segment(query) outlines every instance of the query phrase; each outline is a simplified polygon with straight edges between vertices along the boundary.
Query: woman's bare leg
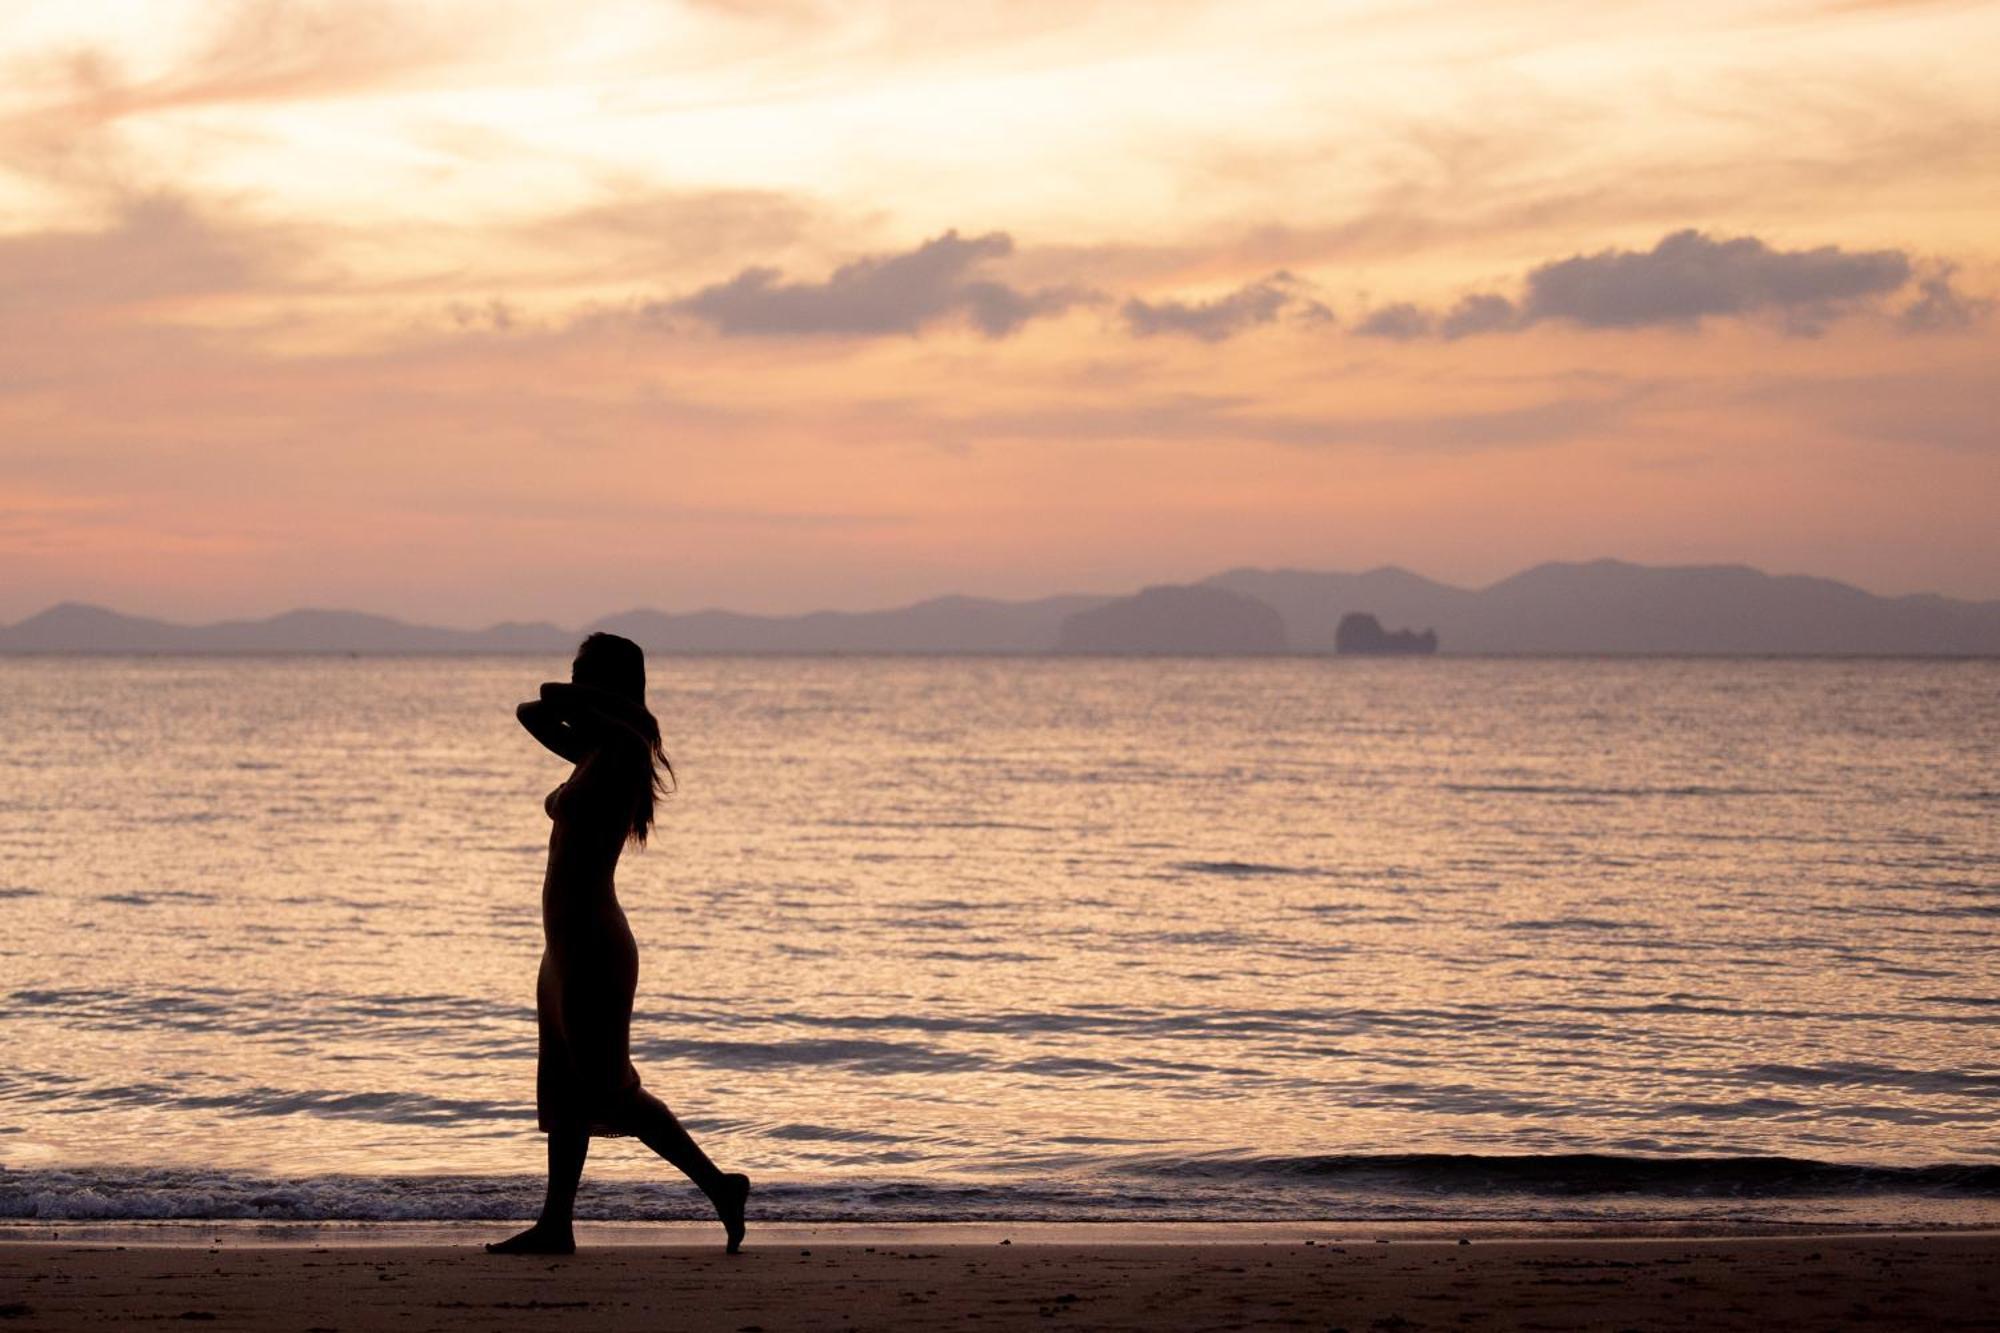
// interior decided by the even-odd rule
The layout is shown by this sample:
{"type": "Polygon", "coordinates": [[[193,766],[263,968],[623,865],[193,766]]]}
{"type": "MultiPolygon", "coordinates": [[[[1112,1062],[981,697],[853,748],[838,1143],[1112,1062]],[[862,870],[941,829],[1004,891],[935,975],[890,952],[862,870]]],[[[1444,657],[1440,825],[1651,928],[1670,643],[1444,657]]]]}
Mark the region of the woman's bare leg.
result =
{"type": "Polygon", "coordinates": [[[565,1254],[574,1253],[573,1214],[575,1198],[590,1142],[587,1131],[559,1130],[548,1133],[548,1179],[544,1205],[539,1219],[527,1230],[507,1240],[486,1245],[490,1253],[565,1254]]]}
{"type": "Polygon", "coordinates": [[[642,1089],[633,1094],[630,1128],[647,1146],[683,1172],[710,1199],[726,1229],[727,1252],[737,1253],[745,1232],[744,1211],[750,1185],[748,1176],[720,1172],[665,1104],[642,1089]]]}

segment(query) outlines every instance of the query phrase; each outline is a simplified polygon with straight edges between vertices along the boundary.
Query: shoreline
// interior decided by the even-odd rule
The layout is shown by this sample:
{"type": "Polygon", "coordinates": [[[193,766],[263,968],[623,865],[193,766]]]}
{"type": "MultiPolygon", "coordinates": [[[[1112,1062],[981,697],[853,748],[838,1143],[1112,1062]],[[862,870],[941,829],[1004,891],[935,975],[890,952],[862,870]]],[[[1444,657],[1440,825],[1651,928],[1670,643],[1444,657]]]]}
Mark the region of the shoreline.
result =
{"type": "Polygon", "coordinates": [[[535,1330],[557,1324],[598,1329],[933,1329],[947,1325],[1108,1329],[1290,1327],[1407,1333],[1437,1328],[1707,1330],[1766,1333],[1773,1327],[1987,1328],[2000,1257],[2000,1231],[1719,1237],[1475,1238],[1365,1241],[1342,1230],[1347,1242],[914,1242],[889,1237],[799,1244],[755,1232],[742,1255],[724,1256],[718,1234],[705,1245],[595,1245],[569,1257],[504,1257],[440,1246],[0,1244],[0,1316],[21,1329],[79,1329],[116,1321],[197,1321],[225,1328],[289,1328],[341,1333],[362,1329],[535,1330]]]}
{"type": "MultiPolygon", "coordinates": [[[[1613,1242],[1952,1236],[2000,1238],[2000,1226],[1989,1223],[1804,1221],[1756,1218],[1514,1220],[1429,1218],[1400,1221],[1337,1219],[1227,1222],[1126,1220],[1078,1221],[758,1222],[753,1216],[748,1244],[856,1246],[895,1244],[942,1246],[1030,1245],[1205,1246],[1371,1243],[1541,1242],[1613,1242]]],[[[476,1249],[525,1227],[531,1218],[486,1220],[314,1221],[201,1220],[197,1219],[0,1222],[0,1248],[58,1245],[210,1250],[217,1248],[367,1248],[476,1249]]],[[[578,1250],[701,1247],[717,1232],[714,1221],[577,1221],[578,1250]]]]}

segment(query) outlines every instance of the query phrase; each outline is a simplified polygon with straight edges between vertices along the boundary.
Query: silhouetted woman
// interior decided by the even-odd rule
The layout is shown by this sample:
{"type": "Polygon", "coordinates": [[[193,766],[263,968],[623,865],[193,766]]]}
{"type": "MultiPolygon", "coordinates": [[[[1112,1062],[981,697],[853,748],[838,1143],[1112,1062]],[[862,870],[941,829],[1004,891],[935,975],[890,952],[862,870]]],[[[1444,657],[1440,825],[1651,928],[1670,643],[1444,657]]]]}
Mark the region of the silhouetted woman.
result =
{"type": "Polygon", "coordinates": [[[644,1090],[628,1056],[628,1035],[638,969],[636,943],[615,893],[613,875],[625,842],[644,843],[653,822],[656,797],[663,793],[661,768],[670,776],[657,722],[644,704],[644,657],[638,645],[615,635],[594,632],[583,641],[573,662],[571,684],[543,684],[539,699],[519,705],[518,720],[547,748],[576,766],[568,779],[544,799],[552,827],[542,901],[545,947],[536,984],[539,1045],[537,1088],[538,1125],[547,1135],[548,1181],[543,1213],[531,1229],[486,1248],[495,1253],[571,1253],[574,1249],[571,1211],[591,1136],[635,1136],[687,1175],[709,1197],[726,1229],[728,1252],[736,1252],[743,1237],[748,1177],[721,1173],[662,1102],[644,1090]]]}

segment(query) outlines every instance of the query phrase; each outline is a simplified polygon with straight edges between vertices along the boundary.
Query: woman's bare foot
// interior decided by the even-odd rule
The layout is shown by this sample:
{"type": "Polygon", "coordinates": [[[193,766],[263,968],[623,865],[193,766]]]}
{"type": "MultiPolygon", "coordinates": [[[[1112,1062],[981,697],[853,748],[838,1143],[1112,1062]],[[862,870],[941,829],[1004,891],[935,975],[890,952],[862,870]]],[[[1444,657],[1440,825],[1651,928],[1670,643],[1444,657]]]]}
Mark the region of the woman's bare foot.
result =
{"type": "Polygon", "coordinates": [[[716,1191],[711,1199],[725,1228],[727,1241],[726,1252],[731,1254],[738,1253],[746,1231],[744,1214],[747,1198],[750,1192],[750,1179],[744,1174],[725,1174],[721,1178],[716,1191]]]}
{"type": "Polygon", "coordinates": [[[485,1248],[488,1253],[499,1254],[568,1255],[576,1252],[572,1226],[566,1225],[559,1226],[538,1221],[528,1229],[504,1241],[486,1244],[485,1248]]]}

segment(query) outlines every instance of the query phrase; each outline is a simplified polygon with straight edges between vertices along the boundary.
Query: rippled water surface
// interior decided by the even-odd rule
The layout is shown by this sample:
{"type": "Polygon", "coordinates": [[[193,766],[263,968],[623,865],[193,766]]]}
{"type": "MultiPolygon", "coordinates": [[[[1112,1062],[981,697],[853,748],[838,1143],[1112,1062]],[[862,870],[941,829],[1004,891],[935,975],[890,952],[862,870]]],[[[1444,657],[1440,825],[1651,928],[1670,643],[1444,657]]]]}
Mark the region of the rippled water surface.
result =
{"type": "MultiPolygon", "coordinates": [[[[2000,1199],[2000,664],[1737,661],[656,660],[652,695],[681,779],[651,850],[627,855],[618,884],[643,952],[633,1055],[647,1084],[792,1215],[1251,1216],[1568,1206],[1674,1208],[1687,1198],[1833,1196],[1856,1185],[2000,1199]],[[1771,1183],[1710,1158],[1785,1157],[1771,1183]],[[1867,1168],[1823,1179],[1806,1161],[1867,1168]]],[[[518,1210],[540,1161],[531,1092],[545,793],[567,770],[514,725],[512,705],[567,668],[556,660],[0,661],[0,1214],[198,1210],[462,1216],[518,1210]]],[[[624,1141],[593,1152],[599,1201],[635,1216],[671,1212],[664,1167],[624,1141]]]]}

